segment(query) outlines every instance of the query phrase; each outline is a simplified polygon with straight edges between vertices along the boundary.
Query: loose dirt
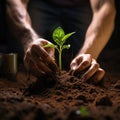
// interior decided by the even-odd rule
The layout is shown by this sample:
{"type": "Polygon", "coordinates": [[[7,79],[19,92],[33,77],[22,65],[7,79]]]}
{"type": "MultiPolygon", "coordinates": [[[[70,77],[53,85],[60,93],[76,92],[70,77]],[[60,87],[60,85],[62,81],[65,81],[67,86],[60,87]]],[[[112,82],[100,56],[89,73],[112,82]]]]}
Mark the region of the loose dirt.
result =
{"type": "Polygon", "coordinates": [[[75,77],[70,75],[69,72],[63,71],[61,76],[57,77],[57,82],[52,81],[51,79],[49,83],[45,79],[50,77],[48,76],[40,80],[37,79],[31,75],[29,81],[27,78],[27,72],[25,71],[23,65],[19,66],[19,70],[17,76],[17,81],[11,81],[10,78],[5,78],[1,77],[0,80],[0,120],[120,120],[120,62],[119,64],[120,60],[119,54],[120,56],[120,51],[118,48],[117,50],[105,51],[103,52],[98,60],[102,68],[106,69],[106,74],[102,82],[98,84],[88,83],[81,82],[80,78],[75,77]],[[81,107],[85,107],[85,108],[88,113],[87,115],[83,115],[81,112],[81,107]]]}

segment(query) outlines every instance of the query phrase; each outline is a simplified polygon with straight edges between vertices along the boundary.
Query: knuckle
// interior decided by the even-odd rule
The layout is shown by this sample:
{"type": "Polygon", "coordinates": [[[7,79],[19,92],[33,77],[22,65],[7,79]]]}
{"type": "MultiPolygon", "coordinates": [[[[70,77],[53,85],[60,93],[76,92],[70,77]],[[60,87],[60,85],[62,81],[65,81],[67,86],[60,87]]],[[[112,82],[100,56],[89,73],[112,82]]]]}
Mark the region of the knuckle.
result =
{"type": "Polygon", "coordinates": [[[74,58],[70,64],[71,67],[75,65],[76,65],[76,60],[74,58]]]}
{"type": "Polygon", "coordinates": [[[88,58],[92,58],[92,55],[91,54],[87,54],[87,56],[88,58]]]}
{"type": "Polygon", "coordinates": [[[97,69],[101,66],[97,63],[93,63],[93,66],[97,69]]]}
{"type": "Polygon", "coordinates": [[[100,68],[98,70],[100,73],[101,74],[104,76],[105,72],[106,71],[100,68]]]}
{"type": "Polygon", "coordinates": [[[85,66],[89,66],[90,65],[89,61],[84,61],[81,65],[85,67],[85,66]]]}
{"type": "Polygon", "coordinates": [[[31,46],[31,50],[34,50],[37,46],[37,45],[33,43],[31,46]]]}

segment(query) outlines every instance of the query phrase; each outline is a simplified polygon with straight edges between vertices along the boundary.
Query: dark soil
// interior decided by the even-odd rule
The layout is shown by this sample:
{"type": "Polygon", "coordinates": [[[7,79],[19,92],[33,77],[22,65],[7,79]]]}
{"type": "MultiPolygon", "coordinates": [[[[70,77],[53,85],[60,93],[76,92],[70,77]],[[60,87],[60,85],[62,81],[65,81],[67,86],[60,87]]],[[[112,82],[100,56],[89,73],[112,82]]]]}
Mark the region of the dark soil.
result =
{"type": "Polygon", "coordinates": [[[17,75],[17,81],[11,81],[10,78],[0,78],[0,120],[120,120],[120,62],[119,64],[120,60],[119,54],[120,56],[120,50],[118,49],[119,50],[104,51],[101,55],[99,59],[99,62],[102,68],[106,69],[106,74],[102,82],[97,85],[96,85],[92,83],[85,83],[81,82],[79,78],[69,75],[69,73],[65,71],[63,72],[61,76],[57,77],[57,82],[50,80],[49,84],[46,80],[50,77],[48,76],[40,80],[39,78],[39,80],[32,76],[30,76],[30,80],[27,80],[27,74],[24,70],[24,67],[19,66],[19,71],[17,75]],[[80,108],[84,106],[89,114],[87,115],[83,115],[80,110],[80,108]]]}

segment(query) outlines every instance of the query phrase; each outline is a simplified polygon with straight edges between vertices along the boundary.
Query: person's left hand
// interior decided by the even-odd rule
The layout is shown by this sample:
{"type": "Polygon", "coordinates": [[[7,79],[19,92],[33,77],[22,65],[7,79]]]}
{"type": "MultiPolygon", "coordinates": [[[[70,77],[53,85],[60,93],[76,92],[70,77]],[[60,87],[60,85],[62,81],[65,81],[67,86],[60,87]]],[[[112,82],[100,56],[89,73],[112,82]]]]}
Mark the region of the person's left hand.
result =
{"type": "Polygon", "coordinates": [[[82,82],[83,80],[84,82],[89,80],[90,79],[91,79],[96,83],[100,82],[104,76],[105,72],[101,67],[100,69],[100,66],[95,59],[94,60],[90,54],[80,54],[76,56],[72,61],[70,65],[71,71],[70,73],[73,75],[78,77],[81,78],[82,82]]]}

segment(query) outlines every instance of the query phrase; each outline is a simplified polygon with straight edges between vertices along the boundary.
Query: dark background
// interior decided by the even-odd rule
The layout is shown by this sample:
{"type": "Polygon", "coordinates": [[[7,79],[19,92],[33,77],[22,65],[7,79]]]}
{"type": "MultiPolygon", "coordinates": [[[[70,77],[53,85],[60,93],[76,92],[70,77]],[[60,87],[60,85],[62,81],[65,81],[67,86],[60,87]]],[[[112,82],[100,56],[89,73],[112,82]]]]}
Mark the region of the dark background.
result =
{"type": "MultiPolygon", "coordinates": [[[[0,53],[4,52],[4,53],[8,51],[6,44],[6,41],[11,38],[7,37],[9,36],[9,32],[7,28],[7,26],[5,20],[5,0],[0,0],[0,53]]],[[[113,49],[120,48],[119,42],[120,38],[120,0],[116,0],[115,3],[116,1],[116,7],[117,13],[115,21],[115,28],[110,40],[109,41],[107,45],[104,49],[113,49]]]]}
{"type": "Polygon", "coordinates": [[[6,29],[5,24],[5,7],[4,0],[0,0],[0,52],[2,52],[2,50],[3,50],[5,46],[6,40],[5,36],[7,35],[5,35],[6,31],[5,27],[6,29]]]}

